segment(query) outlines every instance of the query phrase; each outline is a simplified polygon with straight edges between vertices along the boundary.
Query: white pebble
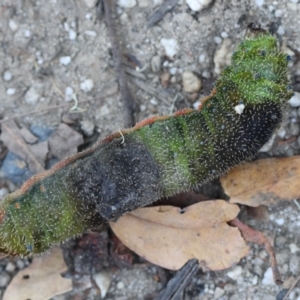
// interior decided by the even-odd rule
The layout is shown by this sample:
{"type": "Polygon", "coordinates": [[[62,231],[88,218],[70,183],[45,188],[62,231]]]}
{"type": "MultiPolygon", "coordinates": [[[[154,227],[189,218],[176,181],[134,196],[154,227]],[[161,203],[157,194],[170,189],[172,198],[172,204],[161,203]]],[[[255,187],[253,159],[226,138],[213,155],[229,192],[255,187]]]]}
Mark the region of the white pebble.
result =
{"type": "Polygon", "coordinates": [[[136,6],[137,3],[136,0],[118,0],[117,2],[120,7],[127,8],[131,8],[135,6],[136,6]]]}
{"type": "Polygon", "coordinates": [[[290,0],[290,2],[294,3],[298,3],[298,0],[290,0]]]}
{"type": "Polygon", "coordinates": [[[222,38],[217,36],[213,38],[215,39],[214,40],[216,44],[221,44],[222,42],[222,38]]]}
{"type": "Polygon", "coordinates": [[[177,41],[174,39],[170,39],[162,38],[160,42],[163,47],[164,47],[166,55],[172,58],[176,55],[179,48],[177,41]]]}
{"type": "Polygon", "coordinates": [[[12,73],[10,71],[6,70],[3,74],[3,77],[4,81],[10,81],[13,77],[12,73]]]}
{"type": "Polygon", "coordinates": [[[111,278],[110,274],[106,272],[101,272],[103,273],[98,273],[93,275],[93,278],[100,290],[101,294],[101,299],[104,299],[106,295],[108,290],[111,283],[111,278]]]}
{"type": "Polygon", "coordinates": [[[63,25],[66,32],[67,30],[67,33],[70,29],[69,24],[66,22],[63,23],[63,25]]]}
{"type": "Polygon", "coordinates": [[[0,188],[0,198],[8,194],[9,192],[7,188],[3,187],[4,188],[0,188]]]}
{"type": "Polygon", "coordinates": [[[8,88],[6,92],[7,95],[14,95],[16,91],[16,89],[14,88],[8,88]]]}
{"type": "Polygon", "coordinates": [[[156,99],[155,98],[151,98],[153,99],[150,99],[150,103],[155,106],[159,104],[158,103],[156,99]]]}
{"type": "Polygon", "coordinates": [[[277,33],[280,35],[284,35],[285,33],[284,27],[281,25],[278,27],[277,33]]]}
{"type": "Polygon", "coordinates": [[[31,31],[29,30],[25,30],[24,32],[24,36],[27,37],[27,38],[31,36],[31,31]]]}
{"type": "Polygon", "coordinates": [[[61,56],[59,60],[61,65],[68,65],[71,61],[71,57],[69,56],[63,56],[62,58],[61,56]]]}
{"type": "Polygon", "coordinates": [[[283,13],[283,11],[279,9],[278,8],[275,12],[275,17],[279,17],[278,18],[282,17],[283,13]]]}
{"type": "Polygon", "coordinates": [[[77,36],[77,33],[72,29],[70,29],[69,32],[69,39],[71,40],[75,40],[77,36]]]}
{"type": "Polygon", "coordinates": [[[92,14],[88,13],[85,15],[86,20],[87,19],[92,19],[92,14]]]}
{"type": "Polygon", "coordinates": [[[147,109],[146,105],[142,105],[144,104],[140,105],[140,111],[142,112],[146,111],[146,107],[147,109]]]}
{"type": "Polygon", "coordinates": [[[16,268],[16,267],[12,262],[8,262],[5,269],[7,272],[13,272],[16,268]]]}
{"type": "Polygon", "coordinates": [[[16,32],[18,29],[18,24],[13,20],[9,20],[9,23],[8,24],[10,29],[14,32],[16,32]]]}
{"type": "Polygon", "coordinates": [[[236,266],[236,267],[231,270],[232,271],[227,272],[227,276],[233,280],[237,280],[241,275],[243,270],[241,266],[236,266]]]}
{"type": "Polygon", "coordinates": [[[37,103],[37,102],[40,97],[40,96],[36,90],[32,87],[30,87],[29,91],[28,89],[25,95],[25,101],[29,104],[33,105],[37,103]]]}
{"type": "Polygon", "coordinates": [[[300,249],[296,244],[292,243],[289,245],[289,247],[292,254],[293,254],[299,251],[300,249]]]}
{"type": "Polygon", "coordinates": [[[263,285],[274,285],[273,275],[272,270],[271,268],[268,268],[264,274],[264,276],[262,282],[263,285]]]}
{"type": "Polygon", "coordinates": [[[73,89],[71,87],[67,87],[65,91],[65,101],[66,101],[68,102],[73,100],[73,89]]]}
{"type": "Polygon", "coordinates": [[[294,94],[290,100],[287,102],[289,103],[291,107],[299,107],[300,105],[300,93],[298,92],[294,92],[294,94]]]}
{"type": "Polygon", "coordinates": [[[117,288],[119,289],[123,289],[125,286],[125,284],[121,281],[117,283],[117,288]]]}
{"type": "Polygon", "coordinates": [[[84,34],[88,36],[95,37],[97,36],[97,33],[95,31],[89,30],[85,30],[84,34]]]}
{"type": "Polygon", "coordinates": [[[225,292],[224,289],[222,289],[218,287],[217,287],[214,292],[214,299],[218,299],[223,296],[225,292]]]}
{"type": "Polygon", "coordinates": [[[85,92],[87,93],[91,91],[94,87],[94,83],[92,79],[87,79],[80,84],[80,89],[85,92]]]}
{"type": "Polygon", "coordinates": [[[189,6],[191,10],[195,11],[199,11],[207,7],[212,1],[213,0],[186,0],[187,5],[189,6]]]}
{"type": "Polygon", "coordinates": [[[258,6],[262,6],[264,4],[264,0],[255,0],[256,5],[258,6]]]}
{"type": "Polygon", "coordinates": [[[199,63],[204,63],[206,60],[207,59],[206,54],[202,53],[204,54],[200,54],[198,59],[199,63]]]}
{"type": "Polygon", "coordinates": [[[224,38],[228,38],[228,33],[224,31],[224,32],[221,33],[221,37],[224,38]]]}
{"type": "Polygon", "coordinates": [[[90,121],[88,120],[84,120],[80,122],[82,131],[84,132],[86,136],[92,136],[92,135],[94,132],[95,125],[90,121]]]}
{"type": "Polygon", "coordinates": [[[280,226],[282,226],[285,222],[284,218],[278,218],[276,219],[275,220],[276,224],[280,226]]]}

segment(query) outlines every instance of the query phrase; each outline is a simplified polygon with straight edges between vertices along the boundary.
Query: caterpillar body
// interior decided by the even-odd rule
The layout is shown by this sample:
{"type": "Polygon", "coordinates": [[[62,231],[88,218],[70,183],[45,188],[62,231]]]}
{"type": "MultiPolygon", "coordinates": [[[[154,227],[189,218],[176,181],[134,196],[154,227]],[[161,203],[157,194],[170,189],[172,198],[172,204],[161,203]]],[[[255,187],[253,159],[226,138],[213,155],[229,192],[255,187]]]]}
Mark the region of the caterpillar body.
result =
{"type": "Polygon", "coordinates": [[[252,27],[232,57],[232,64],[224,70],[210,95],[204,98],[198,110],[186,109],[178,112],[171,116],[155,117],[138,123],[135,127],[112,135],[85,151],[75,155],[59,163],[50,170],[32,177],[17,191],[5,197],[0,204],[0,251],[14,255],[28,255],[45,251],[55,244],[80,234],[90,228],[96,228],[106,222],[115,220],[123,214],[139,207],[147,205],[163,197],[167,197],[183,191],[189,190],[219,176],[235,165],[254,155],[270,137],[280,123],[285,105],[292,95],[288,85],[287,70],[288,56],[278,50],[276,38],[261,29],[252,27]]]}

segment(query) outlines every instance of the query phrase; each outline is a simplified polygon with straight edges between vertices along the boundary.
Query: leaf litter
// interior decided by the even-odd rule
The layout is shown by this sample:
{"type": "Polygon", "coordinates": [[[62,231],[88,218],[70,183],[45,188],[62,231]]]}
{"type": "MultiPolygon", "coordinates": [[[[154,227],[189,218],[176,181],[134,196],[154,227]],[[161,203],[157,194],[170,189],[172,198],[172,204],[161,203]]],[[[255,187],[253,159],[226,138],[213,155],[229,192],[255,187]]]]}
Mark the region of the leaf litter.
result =
{"type": "Polygon", "coordinates": [[[35,257],[29,267],[18,272],[18,273],[12,280],[4,293],[3,300],[22,300],[26,299],[37,300],[42,300],[49,299],[55,296],[72,290],[72,283],[71,279],[62,278],[61,273],[67,271],[67,267],[64,261],[62,251],[60,248],[53,248],[49,254],[39,257],[35,257]]]}
{"type": "Polygon", "coordinates": [[[236,218],[239,211],[238,205],[228,203],[223,200],[212,200],[198,203],[182,209],[177,207],[167,206],[144,208],[139,209],[123,216],[116,222],[111,222],[110,225],[115,234],[119,237],[124,244],[139,255],[151,262],[171,270],[178,270],[190,259],[197,258],[201,267],[205,270],[222,270],[232,266],[249,253],[249,249],[241,235],[240,231],[236,228],[230,226],[226,223],[236,218]]]}

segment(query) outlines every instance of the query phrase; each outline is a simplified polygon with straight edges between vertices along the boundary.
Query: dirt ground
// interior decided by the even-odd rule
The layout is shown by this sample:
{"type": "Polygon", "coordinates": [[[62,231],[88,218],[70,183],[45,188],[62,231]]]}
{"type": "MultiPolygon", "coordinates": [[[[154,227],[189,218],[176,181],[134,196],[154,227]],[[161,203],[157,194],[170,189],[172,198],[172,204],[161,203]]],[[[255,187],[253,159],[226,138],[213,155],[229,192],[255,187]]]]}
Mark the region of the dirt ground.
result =
{"type": "MultiPolygon", "coordinates": [[[[22,0],[11,1],[1,0],[0,8],[0,120],[14,118],[19,126],[29,128],[36,126],[55,129],[64,121],[84,136],[85,146],[124,127],[124,109],[118,87],[111,50],[112,45],[104,19],[100,21],[96,19],[95,1],[81,0],[54,0],[44,1],[22,0]],[[75,112],[69,111],[76,104],[75,112]]],[[[273,1],[269,0],[198,1],[209,5],[198,11],[193,11],[185,0],[181,0],[155,26],[147,27],[148,16],[162,4],[161,0],[144,0],[130,1],[121,0],[117,8],[117,16],[121,23],[122,36],[128,64],[123,66],[132,70],[133,61],[137,69],[127,79],[136,103],[135,114],[136,122],[154,115],[167,115],[181,108],[190,107],[203,95],[209,92],[220,71],[230,60],[230,54],[243,37],[248,23],[255,22],[276,34],[283,48],[292,58],[289,67],[291,83],[295,91],[300,92],[300,0],[273,1]],[[189,93],[183,88],[182,75],[186,71],[195,72],[202,83],[201,93],[189,93]],[[137,86],[138,79],[145,87],[137,86]]],[[[269,221],[256,225],[275,241],[280,270],[286,280],[283,287],[275,286],[271,279],[266,251],[257,246],[252,246],[251,254],[230,270],[197,274],[185,291],[183,299],[262,299],[283,299],[284,289],[290,288],[290,282],[300,274],[300,250],[296,246],[300,247],[300,214],[296,205],[291,203],[269,209],[269,221]]],[[[122,268],[108,271],[105,276],[112,280],[105,299],[153,299],[165,283],[155,279],[155,275],[162,271],[154,265],[139,264],[129,268],[122,268]]],[[[294,107],[288,107],[284,122],[276,135],[276,139],[291,141],[279,145],[275,142],[260,156],[292,156],[300,153],[300,103],[294,107]]],[[[7,282],[0,287],[2,295],[12,276],[6,269],[7,259],[1,266],[0,276],[8,276],[7,282]]],[[[288,299],[300,299],[300,286],[294,289],[288,299]]],[[[52,299],[80,299],[70,293],[52,299]]],[[[16,271],[27,264],[14,259],[16,271]]],[[[102,299],[91,291],[85,299],[102,299]]],[[[7,184],[7,177],[2,169],[1,180],[7,184]]],[[[18,186],[8,182],[10,191],[18,186]]],[[[5,148],[3,142],[0,146],[1,153],[5,148]]]]}

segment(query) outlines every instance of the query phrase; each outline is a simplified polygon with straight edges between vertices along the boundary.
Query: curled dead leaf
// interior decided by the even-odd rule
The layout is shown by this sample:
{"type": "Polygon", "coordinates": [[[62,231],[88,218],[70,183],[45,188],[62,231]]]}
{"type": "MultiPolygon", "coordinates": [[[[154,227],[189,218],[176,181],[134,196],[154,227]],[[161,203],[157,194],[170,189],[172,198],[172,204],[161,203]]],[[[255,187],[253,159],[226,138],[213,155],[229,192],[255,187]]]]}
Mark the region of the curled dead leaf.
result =
{"type": "Polygon", "coordinates": [[[27,268],[20,271],[12,280],[7,288],[3,297],[3,300],[22,300],[26,299],[37,300],[42,300],[49,299],[55,296],[66,292],[72,290],[72,280],[63,278],[60,274],[68,269],[64,261],[61,248],[53,248],[50,253],[42,257],[38,257],[34,258],[32,264],[27,268]]]}
{"type": "Polygon", "coordinates": [[[149,261],[168,269],[177,270],[181,268],[190,258],[197,258],[202,268],[206,270],[220,270],[228,268],[237,262],[248,254],[249,249],[237,228],[230,227],[227,222],[234,219],[240,211],[237,205],[230,204],[222,200],[215,200],[198,203],[182,209],[176,207],[166,206],[146,208],[142,208],[127,214],[120,218],[115,222],[110,223],[111,228],[124,244],[135,252],[149,261]]]}
{"type": "Polygon", "coordinates": [[[277,204],[283,201],[292,200],[300,197],[299,180],[300,182],[300,156],[294,156],[294,157],[262,159],[248,163],[245,163],[233,169],[227,174],[220,179],[225,192],[230,198],[230,203],[238,203],[250,206],[268,205],[277,204]]]}

